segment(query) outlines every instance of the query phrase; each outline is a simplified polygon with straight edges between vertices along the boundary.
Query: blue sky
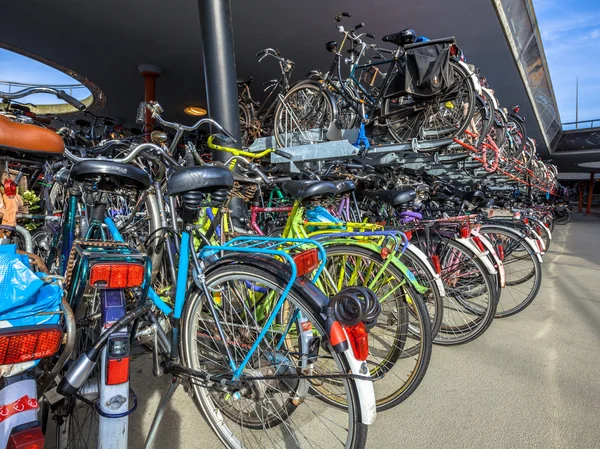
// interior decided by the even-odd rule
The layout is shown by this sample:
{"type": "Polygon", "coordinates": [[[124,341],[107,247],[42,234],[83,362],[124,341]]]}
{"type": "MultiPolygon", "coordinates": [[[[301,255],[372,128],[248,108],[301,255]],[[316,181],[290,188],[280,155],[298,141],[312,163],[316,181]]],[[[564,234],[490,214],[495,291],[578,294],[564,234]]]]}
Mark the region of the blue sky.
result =
{"type": "Polygon", "coordinates": [[[534,7],[550,72],[552,82],[558,105],[562,123],[575,121],[576,77],[579,73],[579,120],[600,119],[600,0],[533,0],[534,7]]]}
{"type": "MultiPolygon", "coordinates": [[[[77,81],[62,72],[37,61],[2,48],[0,48],[0,81],[11,81],[23,83],[27,83],[53,85],[61,85],[78,84],[77,81]]],[[[34,95],[18,100],[25,103],[30,102],[34,104],[54,104],[63,103],[63,101],[51,95],[43,94],[45,95],[34,95]]],[[[90,95],[88,89],[78,89],[68,93],[79,99],[85,98],[90,95]]],[[[8,89],[5,84],[0,84],[0,90],[8,89]]],[[[19,88],[13,88],[13,92],[19,88]]]]}

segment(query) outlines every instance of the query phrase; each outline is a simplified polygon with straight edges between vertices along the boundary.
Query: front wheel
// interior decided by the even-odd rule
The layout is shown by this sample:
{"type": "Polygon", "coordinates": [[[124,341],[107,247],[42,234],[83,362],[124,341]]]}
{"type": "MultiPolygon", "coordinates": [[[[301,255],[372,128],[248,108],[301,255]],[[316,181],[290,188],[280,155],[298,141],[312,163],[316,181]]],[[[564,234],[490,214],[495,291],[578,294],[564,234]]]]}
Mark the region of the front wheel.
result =
{"type": "Polygon", "coordinates": [[[361,422],[361,403],[356,381],[343,375],[349,372],[349,361],[344,353],[337,354],[329,343],[320,318],[292,288],[281,309],[296,313],[280,313],[270,325],[267,320],[287,283],[282,277],[268,270],[248,265],[237,264],[217,267],[206,274],[206,284],[211,298],[197,290],[191,293],[186,302],[182,318],[181,351],[184,364],[191,369],[206,372],[215,378],[231,380],[233,376],[231,362],[237,366],[248,354],[252,347],[257,346],[239,377],[245,387],[232,391],[201,385],[196,380],[191,383],[200,411],[225,446],[231,448],[255,448],[288,447],[306,448],[323,447],[325,437],[327,447],[364,448],[368,427],[361,422]],[[301,370],[301,363],[309,354],[298,349],[303,335],[306,339],[306,325],[298,325],[300,315],[312,325],[310,356],[311,368],[301,370]],[[332,408],[322,401],[313,386],[326,383],[329,395],[347,400],[344,407],[332,408]],[[316,375],[313,380],[301,379],[298,374],[316,375]],[[261,341],[257,337],[267,325],[267,333],[261,341]],[[211,301],[217,316],[212,316],[208,301],[211,301]],[[291,317],[289,322],[281,321],[283,316],[291,317]]]}
{"type": "Polygon", "coordinates": [[[312,83],[301,83],[290,89],[277,105],[274,118],[274,133],[278,147],[288,147],[313,144],[323,142],[327,139],[327,131],[334,118],[334,107],[330,98],[320,86],[312,83]]]}

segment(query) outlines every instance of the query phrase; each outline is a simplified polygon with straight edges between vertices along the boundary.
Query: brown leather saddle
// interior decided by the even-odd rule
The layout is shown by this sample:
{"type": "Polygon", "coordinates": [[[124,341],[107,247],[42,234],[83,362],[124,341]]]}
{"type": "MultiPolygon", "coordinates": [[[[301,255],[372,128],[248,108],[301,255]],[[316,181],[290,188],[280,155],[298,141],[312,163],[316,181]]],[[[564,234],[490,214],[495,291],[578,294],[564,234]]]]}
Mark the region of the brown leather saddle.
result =
{"type": "Polygon", "coordinates": [[[0,115],[0,156],[8,156],[26,159],[44,160],[62,157],[65,149],[63,139],[53,131],[33,125],[17,123],[13,122],[7,118],[0,115]]]}

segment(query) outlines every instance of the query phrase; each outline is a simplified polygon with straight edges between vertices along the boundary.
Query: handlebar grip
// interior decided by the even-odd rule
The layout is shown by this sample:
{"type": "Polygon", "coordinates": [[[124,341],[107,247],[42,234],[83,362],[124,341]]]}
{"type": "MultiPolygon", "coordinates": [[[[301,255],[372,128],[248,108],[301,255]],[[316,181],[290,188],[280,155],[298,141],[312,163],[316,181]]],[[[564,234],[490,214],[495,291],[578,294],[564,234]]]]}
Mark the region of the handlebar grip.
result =
{"type": "Polygon", "coordinates": [[[375,35],[370,33],[366,33],[366,37],[373,39],[375,39],[375,35]]]}
{"type": "Polygon", "coordinates": [[[291,160],[293,159],[293,155],[289,153],[279,149],[276,149],[273,151],[275,154],[288,159],[291,160]]]}
{"type": "Polygon", "coordinates": [[[264,55],[267,52],[264,50],[262,50],[256,53],[256,57],[260,57],[264,55]]]}
{"type": "Polygon", "coordinates": [[[352,29],[355,31],[365,26],[366,25],[362,22],[358,24],[352,29]]]}
{"type": "Polygon", "coordinates": [[[62,90],[58,90],[56,94],[57,96],[58,97],[76,108],[80,111],[82,111],[86,109],[86,105],[81,102],[73,97],[62,90]]]}
{"type": "Polygon", "coordinates": [[[345,17],[351,17],[351,13],[346,12],[342,12],[341,15],[345,17]]]}

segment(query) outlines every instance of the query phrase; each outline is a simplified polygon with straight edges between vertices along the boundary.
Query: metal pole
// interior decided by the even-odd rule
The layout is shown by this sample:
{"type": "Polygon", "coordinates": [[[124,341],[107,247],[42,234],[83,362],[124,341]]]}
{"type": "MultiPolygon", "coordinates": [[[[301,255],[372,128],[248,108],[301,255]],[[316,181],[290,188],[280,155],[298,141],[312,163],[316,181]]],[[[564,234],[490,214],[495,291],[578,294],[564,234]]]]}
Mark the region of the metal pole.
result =
{"type": "Polygon", "coordinates": [[[578,75],[577,73],[576,80],[576,129],[578,129],[578,75]]]}
{"type": "Polygon", "coordinates": [[[579,181],[579,203],[578,212],[582,212],[583,206],[583,193],[584,185],[583,181],[579,181]]]}
{"type": "Polygon", "coordinates": [[[590,173],[590,177],[588,195],[587,206],[586,213],[587,215],[591,214],[592,196],[594,184],[594,173],[590,173]]]}
{"type": "MultiPolygon", "coordinates": [[[[203,58],[208,109],[210,117],[230,132],[237,142],[236,147],[241,149],[241,137],[239,115],[237,81],[232,27],[231,22],[231,8],[229,0],[198,0],[203,50],[203,58]]],[[[229,204],[233,225],[237,227],[242,226],[241,217],[245,215],[245,204],[241,198],[234,197],[229,204]]],[[[213,155],[213,161],[226,161],[230,156],[227,152],[215,151],[213,155]]]]}
{"type": "MultiPolygon", "coordinates": [[[[238,95],[236,77],[236,70],[230,7],[230,0],[198,0],[200,18],[206,91],[209,116],[230,132],[237,141],[237,146],[241,149],[241,138],[238,105],[238,95]]],[[[228,158],[228,153],[217,151],[213,156],[213,160],[224,161],[228,158]]]]}

